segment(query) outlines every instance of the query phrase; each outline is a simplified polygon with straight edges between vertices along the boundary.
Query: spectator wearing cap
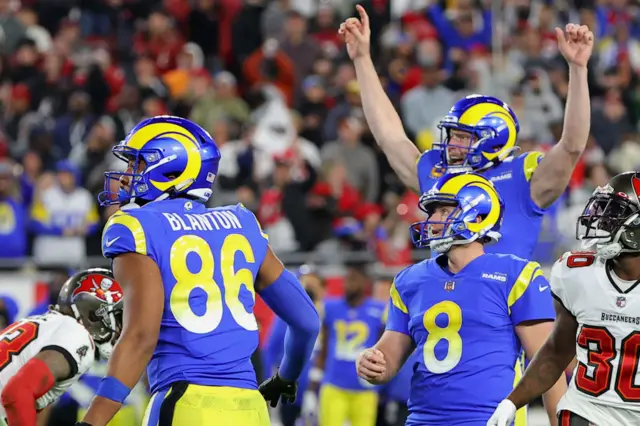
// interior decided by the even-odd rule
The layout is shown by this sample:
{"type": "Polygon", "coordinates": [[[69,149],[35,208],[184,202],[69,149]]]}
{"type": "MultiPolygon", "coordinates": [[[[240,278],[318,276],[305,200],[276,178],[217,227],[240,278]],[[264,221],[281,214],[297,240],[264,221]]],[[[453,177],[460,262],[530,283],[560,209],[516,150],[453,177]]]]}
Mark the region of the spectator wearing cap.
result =
{"type": "Polygon", "coordinates": [[[338,132],[339,122],[346,117],[351,116],[362,117],[362,105],[360,95],[360,90],[356,80],[349,80],[345,86],[344,100],[340,102],[334,107],[329,112],[323,127],[325,140],[332,141],[338,138],[338,132]]]}
{"type": "Polygon", "coordinates": [[[86,254],[85,236],[95,233],[99,223],[99,217],[94,198],[88,190],[77,185],[80,172],[77,166],[68,160],[61,160],[56,167],[57,173],[53,182],[43,183],[37,189],[31,209],[31,228],[36,236],[34,243],[34,256],[38,263],[55,264],[77,264],[84,261],[86,254]]]}
{"type": "Polygon", "coordinates": [[[12,161],[5,159],[0,161],[0,259],[13,259],[22,258],[27,255],[27,228],[26,207],[24,201],[21,196],[18,180],[16,178],[15,167],[12,161]]]}
{"type": "Polygon", "coordinates": [[[245,100],[240,97],[237,92],[237,82],[235,77],[230,72],[222,71],[215,75],[213,82],[213,86],[202,96],[196,101],[193,107],[189,118],[206,129],[210,129],[215,122],[224,119],[230,119],[236,121],[241,124],[245,124],[249,121],[250,115],[250,110],[248,105],[245,100]]]}
{"type": "Polygon", "coordinates": [[[321,152],[323,160],[330,162],[340,159],[347,165],[347,176],[348,182],[362,194],[365,201],[370,202],[376,202],[378,198],[379,186],[379,170],[377,160],[373,149],[361,143],[361,136],[364,129],[362,123],[359,119],[352,117],[347,117],[340,121],[338,128],[338,140],[327,144],[323,148],[321,152]]]}

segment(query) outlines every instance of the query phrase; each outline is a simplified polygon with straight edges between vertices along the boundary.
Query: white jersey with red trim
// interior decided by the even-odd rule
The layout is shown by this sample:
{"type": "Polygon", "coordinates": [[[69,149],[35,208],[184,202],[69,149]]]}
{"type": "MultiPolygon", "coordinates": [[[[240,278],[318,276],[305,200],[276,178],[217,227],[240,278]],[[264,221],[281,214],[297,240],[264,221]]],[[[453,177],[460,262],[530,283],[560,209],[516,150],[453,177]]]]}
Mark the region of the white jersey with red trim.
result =
{"type": "Polygon", "coordinates": [[[576,341],[576,356],[578,363],[567,392],[558,404],[558,410],[568,410],[583,417],[598,426],[640,426],[640,376],[639,372],[640,344],[640,281],[626,282],[614,275],[606,261],[590,252],[569,252],[562,256],[552,269],[550,283],[553,296],[575,317],[579,325],[576,341]]]}
{"type": "MultiPolygon", "coordinates": [[[[88,331],[73,318],[54,311],[50,311],[43,315],[31,316],[26,318],[7,327],[0,335],[0,391],[19,370],[25,364],[43,350],[54,350],[60,352],[67,360],[71,367],[71,373],[68,379],[57,382],[47,393],[37,400],[36,407],[40,411],[55,401],[90,368],[95,359],[95,348],[94,343],[88,331]]],[[[6,415],[3,407],[0,405],[0,419],[4,419],[6,415]]]]}

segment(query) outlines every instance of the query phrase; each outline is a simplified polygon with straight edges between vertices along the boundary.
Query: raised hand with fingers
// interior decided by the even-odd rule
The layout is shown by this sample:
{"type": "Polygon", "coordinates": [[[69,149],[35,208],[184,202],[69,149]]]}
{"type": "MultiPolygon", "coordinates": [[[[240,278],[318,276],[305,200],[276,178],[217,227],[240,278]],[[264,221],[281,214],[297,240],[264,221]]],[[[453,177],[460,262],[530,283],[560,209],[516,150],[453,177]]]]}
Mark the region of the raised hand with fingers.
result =
{"type": "Polygon", "coordinates": [[[357,5],[356,9],[360,17],[360,19],[353,17],[346,19],[340,26],[339,33],[345,42],[348,54],[351,59],[354,60],[361,57],[367,57],[370,53],[370,41],[371,33],[369,21],[369,18],[365,10],[361,5],[357,5]]]}
{"type": "Polygon", "coordinates": [[[586,67],[593,50],[594,42],[594,35],[586,25],[570,24],[566,24],[565,31],[559,28],[556,28],[558,47],[563,56],[570,65],[581,67],[586,67]]]}

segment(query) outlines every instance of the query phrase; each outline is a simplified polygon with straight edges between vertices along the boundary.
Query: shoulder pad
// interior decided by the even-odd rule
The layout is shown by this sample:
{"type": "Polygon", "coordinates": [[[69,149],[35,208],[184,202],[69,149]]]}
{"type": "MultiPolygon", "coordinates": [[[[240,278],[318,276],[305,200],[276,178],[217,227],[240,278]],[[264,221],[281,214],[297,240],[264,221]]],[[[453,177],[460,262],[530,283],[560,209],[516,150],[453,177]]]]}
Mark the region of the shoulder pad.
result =
{"type": "Polygon", "coordinates": [[[120,254],[131,252],[147,255],[148,251],[148,246],[147,235],[144,229],[143,222],[140,220],[142,215],[138,214],[138,210],[128,212],[118,211],[108,220],[103,231],[102,240],[102,247],[103,255],[108,258],[112,258],[120,254]]]}
{"type": "Polygon", "coordinates": [[[520,155],[518,158],[519,162],[522,162],[524,176],[527,181],[529,181],[533,175],[541,161],[544,156],[542,152],[535,151],[531,151],[520,155]]]}

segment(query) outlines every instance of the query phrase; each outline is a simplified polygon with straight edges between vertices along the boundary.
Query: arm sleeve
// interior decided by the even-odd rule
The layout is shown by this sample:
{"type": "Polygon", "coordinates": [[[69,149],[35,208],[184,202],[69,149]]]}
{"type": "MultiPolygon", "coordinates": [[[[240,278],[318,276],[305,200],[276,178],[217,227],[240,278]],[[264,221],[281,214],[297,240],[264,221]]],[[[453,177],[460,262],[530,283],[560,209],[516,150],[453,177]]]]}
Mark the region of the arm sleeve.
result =
{"type": "Polygon", "coordinates": [[[281,275],[270,285],[258,292],[264,301],[288,326],[285,337],[283,358],[280,365],[279,375],[286,380],[292,381],[297,380],[305,365],[310,359],[316,339],[320,329],[318,313],[311,300],[304,290],[301,284],[291,272],[285,269],[281,275]]]}
{"type": "Polygon", "coordinates": [[[555,318],[555,313],[548,281],[546,279],[540,266],[537,262],[528,262],[521,271],[510,290],[508,297],[508,304],[510,316],[514,325],[518,324],[525,321],[546,320],[553,321],[555,318]]]}
{"type": "Polygon", "coordinates": [[[128,213],[119,211],[110,218],[105,226],[102,237],[102,248],[103,256],[107,258],[112,259],[124,253],[137,253],[145,256],[150,255],[150,246],[147,235],[139,218],[128,213]]]}
{"type": "Polygon", "coordinates": [[[396,287],[396,283],[394,282],[391,287],[390,294],[390,298],[388,306],[386,326],[386,330],[394,331],[409,335],[409,317],[408,310],[396,287]]]}
{"type": "Polygon", "coordinates": [[[268,374],[270,376],[275,366],[277,366],[280,362],[283,355],[284,343],[287,327],[286,323],[278,317],[274,319],[274,320],[269,331],[268,338],[267,336],[264,352],[264,363],[268,374]]]}
{"type": "Polygon", "coordinates": [[[518,188],[522,188],[518,191],[521,195],[520,203],[522,211],[529,217],[533,217],[543,215],[546,210],[536,205],[536,204],[531,197],[531,179],[534,173],[537,169],[544,156],[541,152],[529,152],[519,156],[514,160],[516,169],[515,176],[518,188]]]}

